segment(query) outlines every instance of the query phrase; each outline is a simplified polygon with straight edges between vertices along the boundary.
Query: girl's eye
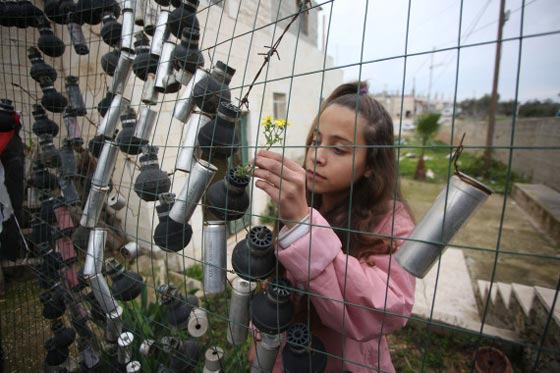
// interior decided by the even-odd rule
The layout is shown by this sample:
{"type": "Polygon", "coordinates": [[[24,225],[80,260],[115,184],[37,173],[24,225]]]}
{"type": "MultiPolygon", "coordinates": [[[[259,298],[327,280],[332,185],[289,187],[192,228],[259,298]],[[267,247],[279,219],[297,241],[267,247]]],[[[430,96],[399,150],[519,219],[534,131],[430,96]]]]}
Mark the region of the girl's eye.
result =
{"type": "Polygon", "coordinates": [[[346,149],[344,149],[340,147],[335,147],[334,146],[333,151],[336,155],[342,155],[346,153],[346,149]]]}

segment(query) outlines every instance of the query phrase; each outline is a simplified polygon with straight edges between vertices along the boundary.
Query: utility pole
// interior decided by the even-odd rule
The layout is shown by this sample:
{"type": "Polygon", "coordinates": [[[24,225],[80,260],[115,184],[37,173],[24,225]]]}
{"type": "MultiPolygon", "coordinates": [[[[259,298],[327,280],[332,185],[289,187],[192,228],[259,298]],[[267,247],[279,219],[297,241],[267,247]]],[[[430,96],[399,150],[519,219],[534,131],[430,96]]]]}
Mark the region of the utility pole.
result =
{"type": "Polygon", "coordinates": [[[431,93],[432,87],[433,71],[434,67],[437,67],[443,64],[438,64],[434,65],[434,60],[435,46],[431,54],[429,69],[429,78],[428,95],[427,99],[428,103],[428,110],[431,111],[431,93]]]}
{"type": "Polygon", "coordinates": [[[488,179],[492,156],[492,148],[495,125],[495,119],[498,96],[498,88],[500,65],[503,29],[506,19],[504,8],[505,8],[505,0],[500,0],[499,20],[494,69],[493,83],[492,87],[491,100],[489,108],[489,120],[487,129],[486,146],[484,153],[484,163],[483,174],[484,178],[488,179]]]}

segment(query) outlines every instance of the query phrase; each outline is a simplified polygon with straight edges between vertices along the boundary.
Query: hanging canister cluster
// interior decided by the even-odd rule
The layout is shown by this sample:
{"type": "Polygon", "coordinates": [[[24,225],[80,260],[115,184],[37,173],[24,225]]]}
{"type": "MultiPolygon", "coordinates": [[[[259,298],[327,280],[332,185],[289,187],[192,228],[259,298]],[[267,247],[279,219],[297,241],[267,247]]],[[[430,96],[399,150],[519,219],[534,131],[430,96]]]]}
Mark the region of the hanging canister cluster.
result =
{"type": "MultiPolygon", "coordinates": [[[[76,187],[79,178],[75,151],[82,152],[83,138],[78,118],[86,115],[87,111],[79,85],[78,77],[69,75],[64,78],[65,94],[56,90],[57,71],[44,60],[43,56],[60,57],[66,52],[66,45],[54,34],[50,21],[67,25],[74,50],[79,56],[90,52],[82,30],[82,23],[97,24],[96,13],[100,9],[120,15],[120,8],[115,1],[95,1],[46,0],[43,11],[28,1],[6,2],[0,3],[0,26],[36,27],[40,33],[35,46],[29,47],[27,53],[31,65],[30,76],[40,87],[42,95],[32,107],[33,122],[32,130],[37,139],[38,146],[32,161],[32,170],[28,181],[28,206],[35,208],[31,218],[30,250],[41,260],[36,272],[41,290],[40,296],[43,317],[51,321],[52,336],[45,341],[45,370],[62,371],[73,368],[69,357],[71,345],[76,342],[81,370],[98,369],[101,363],[101,345],[88,322],[93,321],[104,327],[107,350],[119,350],[122,328],[122,309],[116,301],[128,301],[139,295],[144,285],[142,277],[127,270],[114,259],[102,267],[106,232],[94,226],[87,233],[87,253],[84,268],[80,271],[77,253],[82,246],[74,246],[73,236],[76,229],[74,214],[84,203],[76,187]],[[55,120],[61,117],[66,129],[66,136],[58,149],[53,140],[59,133],[60,127],[55,120]],[[105,271],[111,279],[110,288],[103,276],[105,271]],[[70,321],[70,325],[66,326],[64,320],[70,321]],[[88,284],[92,288],[88,294],[88,284]]],[[[112,167],[109,154],[94,173],[90,187],[93,191],[85,203],[93,201],[89,215],[97,213],[100,197],[95,192],[108,186],[112,167]]],[[[9,100],[2,100],[1,111],[12,117],[15,112],[9,100]]]]}
{"type": "MultiPolygon", "coordinates": [[[[251,180],[233,167],[227,171],[223,179],[212,183],[214,175],[218,170],[211,162],[216,159],[226,159],[232,156],[241,145],[236,130],[240,117],[240,109],[231,103],[229,84],[236,70],[219,60],[210,70],[204,70],[204,59],[198,48],[200,31],[196,15],[198,1],[188,0],[171,12],[166,9],[168,2],[157,2],[162,6],[155,17],[148,6],[143,21],[144,31],[135,33],[134,60],[130,65],[136,77],[144,81],[141,98],[139,119],[134,128],[123,121],[123,133],[116,139],[121,149],[126,148],[130,154],[138,154],[140,149],[146,149],[140,158],[141,170],[133,189],[142,200],[159,202],[156,207],[159,222],[154,231],[153,242],[167,252],[178,252],[187,246],[193,235],[189,222],[204,196],[205,220],[203,231],[203,286],[206,294],[222,293],[226,288],[227,223],[243,217],[250,203],[246,188],[251,180]],[[152,135],[156,113],[150,108],[158,103],[159,94],[175,93],[183,89],[173,107],[173,118],[185,124],[184,136],[175,165],[175,172],[187,172],[187,178],[178,195],[170,194],[165,175],[158,167],[154,147],[148,145],[152,135]],[[181,39],[178,45],[169,40],[171,34],[181,39]],[[141,173],[150,171],[150,178],[141,173]]],[[[252,367],[253,371],[271,371],[280,347],[280,335],[287,331],[289,337],[282,358],[292,372],[312,366],[312,372],[322,372],[326,364],[324,349],[318,338],[312,338],[304,324],[292,324],[291,284],[285,279],[271,281],[266,290],[253,295],[258,282],[271,276],[276,266],[272,232],[266,227],[258,226],[252,228],[246,238],[236,245],[231,259],[234,270],[239,277],[233,279],[227,335],[228,342],[233,345],[242,344],[247,338],[250,320],[263,336],[257,344],[257,356],[252,367]]],[[[172,331],[187,331],[193,338],[181,340],[175,337],[164,337],[158,341],[145,340],[140,351],[146,356],[164,350],[170,357],[168,369],[175,370],[180,362],[195,362],[202,357],[197,339],[207,328],[207,318],[196,297],[185,297],[171,285],[163,285],[159,290],[166,323],[172,331]]],[[[115,78],[129,75],[120,71],[124,53],[122,49],[108,52],[103,58],[104,70],[115,78]]],[[[207,365],[217,367],[210,371],[219,371],[223,350],[214,346],[205,353],[207,365]]],[[[110,89],[98,107],[102,109],[120,106],[112,103],[122,101],[121,92],[110,89]]]]}
{"type": "MultiPolygon", "coordinates": [[[[205,223],[203,229],[203,288],[207,294],[223,293],[226,288],[227,223],[243,218],[250,203],[246,189],[251,180],[234,166],[226,171],[224,179],[212,181],[218,169],[212,162],[230,158],[240,146],[237,129],[242,111],[231,102],[229,84],[236,70],[219,60],[207,69],[199,45],[201,31],[197,16],[198,0],[77,0],[46,0],[42,11],[27,1],[0,3],[0,22],[1,26],[36,27],[39,32],[37,46],[28,49],[32,78],[41,86],[42,98],[33,106],[34,130],[40,149],[29,184],[41,201],[40,213],[33,221],[33,248],[43,260],[39,273],[44,316],[52,321],[53,337],[46,342],[46,365],[51,368],[62,367],[68,361],[69,347],[76,337],[81,366],[91,370],[101,364],[100,348],[114,358],[113,367],[133,372],[141,369],[135,353],[145,357],[163,353],[168,357],[168,367],[161,363],[159,369],[184,370],[205,358],[207,372],[220,372],[224,350],[214,345],[203,353],[199,338],[208,330],[208,319],[196,296],[183,296],[172,284],[159,287],[160,305],[171,334],[156,341],[143,340],[137,352],[132,350],[135,335],[124,328],[122,302],[132,301],[142,292],[145,283],[139,274],[129,271],[115,258],[104,259],[108,231],[99,225],[105,203],[117,210],[125,205],[118,191],[109,192],[113,187],[112,176],[120,150],[127,157],[136,156],[141,170],[134,181],[134,192],[142,201],[155,202],[159,221],[153,233],[153,242],[166,252],[178,252],[188,245],[193,235],[189,222],[201,200],[205,207],[205,223]],[[100,38],[112,49],[100,58],[101,68],[111,79],[103,98],[97,105],[99,116],[95,135],[88,143],[88,152],[96,159],[94,173],[86,178],[87,197],[82,199],[76,188],[78,175],[74,151],[82,151],[83,140],[78,118],[87,115],[77,76],[65,76],[66,96],[56,90],[57,71],[45,62],[42,55],[61,57],[67,47],[53,32],[50,22],[67,25],[75,54],[88,55],[89,47],[82,30],[83,24],[100,25],[100,38]],[[171,183],[168,173],[160,168],[157,146],[151,145],[158,115],[156,107],[164,94],[176,94],[172,116],[184,125],[184,134],[173,172],[186,173],[187,178],[178,195],[170,193],[171,183]],[[140,102],[133,104],[124,91],[133,75],[143,82],[140,102]],[[58,150],[53,141],[60,128],[47,112],[61,114],[67,136],[58,150]],[[87,249],[83,268],[78,270],[75,246],[79,234],[87,249]],[[91,320],[104,329],[104,344],[99,343],[88,325],[91,320]],[[75,226],[71,210],[81,206],[80,228],[75,226]],[[65,326],[61,318],[66,309],[70,310],[72,328],[65,326]],[[191,336],[187,339],[175,337],[184,332],[191,336]]],[[[284,278],[275,278],[256,294],[257,282],[270,278],[276,267],[272,232],[264,226],[255,226],[234,249],[231,262],[238,277],[233,280],[227,335],[229,344],[240,345],[247,339],[250,321],[261,333],[252,371],[271,371],[280,347],[280,335],[287,331],[287,343],[282,356],[286,371],[303,371],[312,365],[314,372],[323,371],[325,362],[322,345],[303,324],[292,324],[291,284],[284,278]]],[[[127,258],[138,256],[138,247],[129,243],[122,249],[127,258]]]]}
{"type": "MultiPolygon", "coordinates": [[[[32,232],[29,241],[30,248],[41,261],[36,271],[39,285],[43,316],[51,322],[51,335],[45,342],[46,355],[44,363],[46,369],[68,366],[71,344],[77,343],[81,361],[100,362],[94,335],[88,323],[88,313],[79,296],[82,285],[79,280],[78,257],[71,238],[75,225],[70,211],[81,203],[74,181],[78,177],[74,151],[80,148],[82,142],[81,131],[75,117],[85,115],[86,110],[78,84],[78,77],[70,76],[65,77],[66,96],[56,90],[55,85],[58,75],[55,69],[44,61],[43,54],[50,57],[61,57],[65,51],[65,44],[54,34],[49,20],[75,28],[74,35],[81,35],[81,27],[75,25],[69,15],[71,9],[66,6],[64,16],[56,17],[52,7],[53,2],[46,1],[44,12],[28,1],[2,3],[0,7],[0,24],[4,26],[37,27],[39,34],[36,45],[28,48],[27,53],[31,66],[29,73],[32,79],[39,85],[43,95],[32,106],[32,131],[36,138],[37,147],[30,176],[28,180],[28,206],[32,207],[31,224],[32,232]],[[63,113],[68,136],[60,142],[62,146],[57,149],[53,141],[60,131],[60,126],[49,115],[63,113]],[[70,321],[70,325],[65,325],[65,319],[70,321]],[[67,112],[74,120],[68,119],[67,112]],[[67,309],[69,314],[64,318],[67,309]]],[[[82,54],[87,53],[87,48],[75,44],[76,49],[82,54]]]]}

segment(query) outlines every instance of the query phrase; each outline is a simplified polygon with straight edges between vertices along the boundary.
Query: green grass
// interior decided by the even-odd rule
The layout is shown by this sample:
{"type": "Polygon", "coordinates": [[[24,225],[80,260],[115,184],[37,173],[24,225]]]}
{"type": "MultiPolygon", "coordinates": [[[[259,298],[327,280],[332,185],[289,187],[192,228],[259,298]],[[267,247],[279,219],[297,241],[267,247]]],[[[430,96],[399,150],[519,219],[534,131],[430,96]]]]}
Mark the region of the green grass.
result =
{"type": "Polygon", "coordinates": [[[508,357],[515,373],[522,371],[522,362],[519,347],[500,340],[482,337],[464,332],[452,330],[443,330],[428,326],[420,322],[412,321],[404,328],[396,331],[388,336],[389,345],[394,366],[397,372],[411,373],[420,371],[433,372],[457,372],[472,371],[475,361],[476,352],[479,347],[490,346],[500,349],[508,357]]]}
{"type": "MultiPolygon", "coordinates": [[[[434,174],[434,179],[428,178],[424,181],[432,183],[440,183],[446,180],[450,172],[454,171],[450,159],[451,151],[449,145],[440,142],[436,142],[425,149],[424,153],[425,165],[426,170],[432,170],[434,174]]],[[[402,177],[414,178],[416,168],[421,150],[419,143],[409,139],[409,144],[401,146],[399,157],[399,172],[402,177]]],[[[460,159],[461,162],[470,161],[471,155],[463,153],[460,159]]]]}
{"type": "MultiPolygon", "coordinates": [[[[508,166],[494,160],[492,161],[488,179],[483,178],[483,165],[484,161],[483,157],[462,151],[457,164],[460,171],[483,182],[496,193],[505,193],[508,174],[508,166]]],[[[450,156],[453,150],[449,145],[439,141],[435,141],[426,147],[424,153],[425,165],[425,169],[433,172],[434,178],[426,178],[425,182],[438,184],[446,182],[448,177],[454,173],[454,167],[450,156]]],[[[402,145],[399,156],[399,173],[401,177],[409,178],[413,179],[421,150],[421,146],[419,142],[412,137],[407,145],[402,145]]],[[[525,182],[526,180],[512,172],[510,176],[508,191],[509,192],[514,182],[525,182]]]]}
{"type": "MultiPolygon", "coordinates": [[[[247,355],[249,348],[249,339],[243,344],[239,346],[230,346],[227,342],[227,333],[229,309],[229,303],[231,296],[231,289],[228,285],[224,293],[203,296],[200,306],[206,310],[209,325],[207,333],[198,339],[201,350],[201,356],[196,367],[193,372],[202,372],[204,365],[204,354],[206,350],[214,346],[224,349],[223,372],[245,372],[249,370],[247,355]]],[[[125,323],[135,335],[134,350],[137,351],[143,339],[152,339],[158,341],[164,336],[176,336],[183,340],[192,339],[186,331],[171,331],[165,319],[165,312],[158,303],[148,303],[145,288],[138,302],[128,302],[123,304],[125,309],[123,314],[125,323]]],[[[148,358],[141,358],[137,356],[142,365],[142,372],[156,372],[160,363],[167,364],[169,360],[167,354],[161,352],[148,358]]],[[[194,265],[185,270],[185,275],[196,280],[202,281],[202,265],[194,265]]]]}

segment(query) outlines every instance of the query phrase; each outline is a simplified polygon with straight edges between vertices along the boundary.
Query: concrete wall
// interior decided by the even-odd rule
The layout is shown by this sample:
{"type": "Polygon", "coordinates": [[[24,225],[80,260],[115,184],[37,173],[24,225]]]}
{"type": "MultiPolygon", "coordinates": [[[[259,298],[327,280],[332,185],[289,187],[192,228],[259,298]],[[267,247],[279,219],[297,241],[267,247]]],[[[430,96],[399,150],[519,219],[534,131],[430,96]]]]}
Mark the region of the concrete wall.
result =
{"type": "MultiPolygon", "coordinates": [[[[315,7],[301,15],[299,19],[293,23],[289,30],[290,34],[297,36],[299,35],[300,41],[305,41],[313,45],[316,45],[319,31],[318,28],[318,21],[317,16],[318,12],[318,8],[315,7]]],[[[299,10],[299,4],[305,1],[295,0],[284,0],[280,1],[276,0],[269,0],[271,7],[270,17],[271,22],[274,22],[278,19],[283,21],[278,22],[278,27],[277,34],[278,36],[299,10]]]]}
{"type": "MultiPolygon", "coordinates": [[[[286,155],[297,159],[302,156],[304,141],[311,122],[318,110],[321,98],[329,94],[343,79],[342,71],[314,72],[332,66],[332,60],[315,46],[317,9],[309,14],[311,33],[298,41],[297,31],[285,34],[278,50],[281,60],[273,57],[256,82],[250,94],[247,115],[247,134],[250,154],[264,141],[259,129],[261,118],[273,113],[273,93],[284,93],[288,99],[287,119],[292,123],[287,132],[286,155]]],[[[230,85],[233,99],[243,97],[263,61],[262,53],[267,51],[264,45],[271,45],[278,37],[286,22],[275,25],[276,14],[275,1],[241,0],[228,0],[222,6],[210,5],[209,0],[201,0],[198,15],[201,30],[200,48],[204,51],[205,68],[210,68],[210,62],[221,60],[237,70],[230,85]]],[[[44,57],[45,61],[55,67],[59,73],[55,85],[59,92],[65,93],[64,76],[79,75],[79,84],[88,108],[87,118],[80,118],[86,144],[95,134],[99,116],[95,108],[104,95],[112,78],[104,74],[99,63],[101,56],[110,50],[99,38],[100,25],[83,25],[86,40],[90,41],[90,55],[80,56],[74,52],[65,26],[53,25],[54,32],[67,44],[66,53],[60,58],[44,57]]],[[[32,119],[31,108],[34,100],[10,83],[15,82],[40,99],[42,95],[40,88],[29,76],[30,65],[26,50],[29,46],[35,45],[39,35],[36,29],[21,29],[1,27],[0,34],[2,47],[0,51],[0,97],[12,99],[18,111],[22,112],[25,124],[24,137],[27,143],[38,140],[31,132],[32,119]]],[[[132,240],[138,240],[142,246],[151,247],[152,232],[158,222],[153,202],[140,201],[132,189],[138,172],[136,158],[120,153],[112,182],[128,202],[128,207],[118,212],[124,229],[132,240]]],[[[160,95],[158,104],[151,108],[159,112],[152,144],[159,147],[159,158],[165,171],[173,172],[184,125],[172,118],[172,112],[180,93],[160,95]]],[[[133,107],[139,112],[143,82],[131,74],[124,96],[130,99],[133,107]]],[[[191,221],[194,233],[188,252],[198,257],[201,242],[202,214],[197,210],[191,221]]],[[[252,194],[252,215],[264,212],[267,199],[263,193],[256,191],[252,194]]],[[[61,132],[54,140],[58,147],[66,136],[61,114],[47,114],[61,126],[61,132]]],[[[178,171],[173,177],[173,192],[178,193],[187,178],[178,171]]],[[[292,15],[295,10],[295,0],[293,9],[282,9],[292,15]]],[[[42,1],[34,1],[41,9],[42,1]]],[[[297,30],[297,22],[291,27],[297,30]]],[[[135,25],[135,31],[141,30],[135,25]]]]}
{"type": "MultiPolygon", "coordinates": [[[[494,149],[493,153],[496,159],[507,165],[509,161],[510,153],[512,154],[512,162],[511,166],[513,171],[527,178],[533,183],[542,183],[560,192],[560,175],[558,171],[560,162],[560,118],[520,118],[513,123],[512,118],[499,119],[496,123],[493,143],[494,149]]],[[[487,121],[472,122],[468,121],[456,121],[455,126],[455,145],[464,132],[466,135],[464,145],[475,148],[467,150],[482,153],[486,139],[487,121]]]]}

